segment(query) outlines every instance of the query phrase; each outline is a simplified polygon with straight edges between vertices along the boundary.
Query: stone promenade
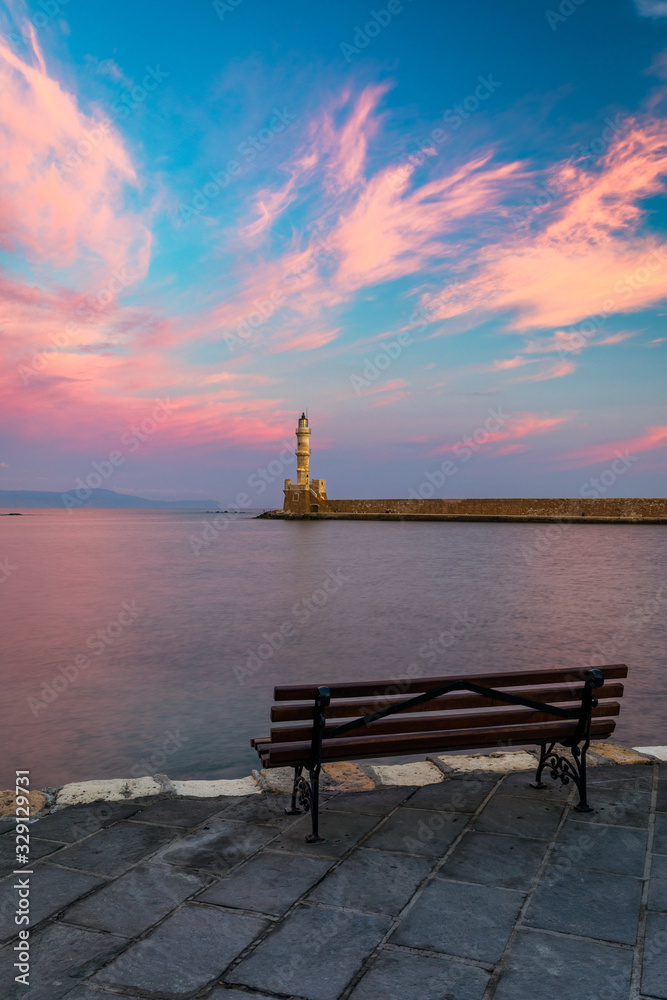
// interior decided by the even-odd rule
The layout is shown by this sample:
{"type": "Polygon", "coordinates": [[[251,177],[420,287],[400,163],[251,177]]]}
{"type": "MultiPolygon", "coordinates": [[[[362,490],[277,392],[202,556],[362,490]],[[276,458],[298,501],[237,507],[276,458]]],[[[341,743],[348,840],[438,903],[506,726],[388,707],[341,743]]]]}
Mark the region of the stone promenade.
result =
{"type": "Polygon", "coordinates": [[[16,884],[12,823],[0,827],[0,995],[3,1000],[108,1000],[112,997],[230,1000],[285,998],[372,1000],[625,1000],[667,997],[667,764],[656,764],[595,767],[590,772],[590,798],[596,812],[585,815],[572,810],[569,788],[530,789],[531,772],[497,775],[477,772],[417,788],[402,786],[327,795],[322,812],[323,845],[307,846],[308,818],[284,815],[285,795],[273,793],[214,799],[168,798],[71,806],[31,824],[31,986],[14,983],[16,884]]]}

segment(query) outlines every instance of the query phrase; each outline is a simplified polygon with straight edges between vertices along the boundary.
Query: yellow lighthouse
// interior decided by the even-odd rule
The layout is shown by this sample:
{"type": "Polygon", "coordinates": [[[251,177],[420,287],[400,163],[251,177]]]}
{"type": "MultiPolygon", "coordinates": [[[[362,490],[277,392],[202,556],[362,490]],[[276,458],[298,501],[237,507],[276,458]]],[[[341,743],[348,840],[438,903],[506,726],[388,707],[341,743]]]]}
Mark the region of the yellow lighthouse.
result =
{"type": "Polygon", "coordinates": [[[296,428],[297,446],[296,454],[297,460],[297,486],[303,488],[308,489],[310,481],[309,477],[310,437],[311,431],[308,425],[308,419],[303,411],[296,428]]]}
{"type": "Polygon", "coordinates": [[[284,486],[284,505],[283,510],[293,513],[317,513],[328,507],[326,499],[326,481],[322,479],[310,480],[309,464],[310,454],[310,436],[311,432],[306,415],[303,411],[296,427],[297,446],[296,450],[297,464],[297,478],[296,483],[292,483],[290,479],[285,479],[284,486]]]}

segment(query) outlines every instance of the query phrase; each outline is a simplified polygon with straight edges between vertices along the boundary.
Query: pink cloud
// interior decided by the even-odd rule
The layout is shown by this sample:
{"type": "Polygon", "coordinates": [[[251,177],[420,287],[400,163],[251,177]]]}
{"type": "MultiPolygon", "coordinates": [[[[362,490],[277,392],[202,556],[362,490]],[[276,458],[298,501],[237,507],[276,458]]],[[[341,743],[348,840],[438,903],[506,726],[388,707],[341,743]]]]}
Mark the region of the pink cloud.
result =
{"type": "MultiPolygon", "coordinates": [[[[540,218],[542,229],[502,238],[478,252],[475,269],[468,276],[432,298],[435,306],[428,318],[431,322],[476,310],[512,312],[511,328],[522,332],[570,325],[596,314],[630,313],[657,303],[667,294],[667,247],[652,236],[639,235],[639,226],[644,216],[640,201],[665,191],[663,178],[667,172],[667,123],[663,119],[628,120],[625,130],[612,141],[605,155],[593,170],[569,162],[549,170],[547,179],[560,195],[540,218]]],[[[431,300],[427,295],[422,304],[428,307],[431,300]]]]}
{"type": "Polygon", "coordinates": [[[530,360],[520,356],[515,356],[514,358],[502,360],[495,360],[492,364],[492,370],[505,370],[523,366],[530,363],[530,360]]]}
{"type": "Polygon", "coordinates": [[[64,90],[58,82],[48,76],[42,55],[34,39],[35,66],[21,60],[0,38],[0,131],[3,137],[3,155],[0,159],[0,230],[6,250],[22,250],[33,260],[47,260],[54,266],[75,268],[87,284],[92,280],[101,286],[114,269],[125,267],[133,271],[135,280],[145,274],[150,252],[150,234],[140,216],[125,207],[125,188],[139,183],[128,152],[108,119],[82,113],[74,96],[64,90]]]}
{"type": "MultiPolygon", "coordinates": [[[[544,434],[572,418],[572,414],[553,417],[545,416],[538,413],[522,412],[508,416],[499,428],[493,428],[493,422],[486,427],[476,428],[469,433],[477,448],[497,454],[507,454],[510,450],[525,450],[526,446],[513,445],[509,446],[503,446],[503,450],[498,450],[493,447],[497,442],[505,441],[512,442],[519,442],[524,438],[544,434]]],[[[433,449],[430,453],[434,455],[451,452],[465,445],[466,435],[455,442],[433,449]]]]}
{"type": "Polygon", "coordinates": [[[667,425],[658,425],[649,428],[645,434],[631,439],[624,439],[603,444],[595,444],[564,454],[563,459],[572,467],[578,467],[584,465],[612,461],[622,455],[634,456],[657,449],[667,447],[667,425]]]}
{"type": "Polygon", "coordinates": [[[407,381],[398,378],[389,381],[381,386],[373,388],[361,394],[365,396],[401,389],[408,385],[407,381]]]}
{"type": "Polygon", "coordinates": [[[532,365],[537,366],[528,374],[515,377],[511,382],[531,382],[542,381],[562,377],[574,371],[576,367],[575,362],[570,360],[561,361],[550,358],[528,358],[518,355],[513,358],[504,360],[497,360],[493,362],[490,371],[505,371],[532,365]]]}
{"type": "Polygon", "coordinates": [[[518,443],[516,444],[507,445],[493,451],[490,457],[501,457],[510,454],[523,453],[529,450],[529,445],[518,443]]]}
{"type": "Polygon", "coordinates": [[[542,359],[539,363],[539,368],[529,374],[518,376],[513,380],[516,382],[535,382],[548,380],[563,377],[573,372],[577,367],[575,362],[571,360],[542,359]]]}

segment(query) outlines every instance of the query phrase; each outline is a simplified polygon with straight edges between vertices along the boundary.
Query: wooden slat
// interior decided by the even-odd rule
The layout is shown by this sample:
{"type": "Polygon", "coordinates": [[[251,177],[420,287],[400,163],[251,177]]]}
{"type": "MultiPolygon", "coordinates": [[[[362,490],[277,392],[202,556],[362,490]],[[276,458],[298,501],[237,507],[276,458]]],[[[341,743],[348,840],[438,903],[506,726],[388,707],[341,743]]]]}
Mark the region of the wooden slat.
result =
{"type": "Polygon", "coordinates": [[[271,742],[271,736],[265,736],[263,737],[251,738],[250,742],[251,748],[256,748],[262,744],[269,743],[271,742]]]}
{"type": "MultiPolygon", "coordinates": [[[[467,692],[455,692],[427,701],[410,712],[430,712],[440,710],[457,710],[499,707],[506,706],[506,702],[467,692]]],[[[332,702],[326,711],[327,719],[349,719],[365,715],[382,708],[401,703],[407,699],[410,695],[396,695],[382,699],[381,704],[376,700],[337,700],[332,702]]],[[[512,691],[516,696],[553,704],[564,702],[580,701],[584,690],[583,686],[568,686],[557,687],[527,687],[512,691]]],[[[271,722],[290,722],[313,719],[313,700],[292,705],[274,705],[271,709],[271,722]]],[[[620,683],[610,683],[594,691],[598,700],[622,698],[625,687],[620,683]]]]}
{"type": "MultiPolygon", "coordinates": [[[[580,684],[582,680],[582,671],[589,668],[553,668],[483,674],[465,674],[401,681],[387,680],[341,683],[277,686],[274,690],[274,701],[297,701],[312,700],[318,686],[329,686],[331,698],[382,697],[386,695],[420,693],[435,689],[453,681],[469,681],[483,686],[505,688],[531,684],[560,684],[567,683],[580,684]]],[[[600,670],[607,679],[625,678],[629,668],[624,664],[614,664],[595,668],[600,670]]]]}
{"type": "MultiPolygon", "coordinates": [[[[571,738],[575,734],[576,724],[556,722],[541,725],[467,730],[459,730],[452,732],[423,733],[400,736],[359,737],[328,740],[322,743],[322,758],[323,762],[440,752],[447,749],[472,749],[493,746],[502,747],[557,742],[571,738]]],[[[266,756],[270,767],[304,763],[308,760],[311,745],[309,741],[298,743],[272,744],[266,756]]],[[[611,718],[592,721],[591,734],[594,738],[606,738],[614,731],[615,723],[611,718]]]]}
{"type": "MultiPolygon", "coordinates": [[[[454,713],[450,712],[413,717],[409,716],[392,716],[379,720],[364,728],[363,726],[346,734],[351,737],[355,736],[447,731],[457,729],[471,729],[518,725],[528,725],[558,721],[554,716],[528,708],[524,709],[518,708],[505,711],[465,713],[454,713]]],[[[312,739],[312,725],[303,725],[271,729],[271,744],[303,741],[312,739]]],[[[593,718],[603,718],[619,716],[621,705],[617,702],[609,702],[592,709],[593,718]]],[[[572,709],[574,719],[578,718],[576,709],[572,709]]],[[[325,730],[324,739],[328,738],[325,730]]]]}

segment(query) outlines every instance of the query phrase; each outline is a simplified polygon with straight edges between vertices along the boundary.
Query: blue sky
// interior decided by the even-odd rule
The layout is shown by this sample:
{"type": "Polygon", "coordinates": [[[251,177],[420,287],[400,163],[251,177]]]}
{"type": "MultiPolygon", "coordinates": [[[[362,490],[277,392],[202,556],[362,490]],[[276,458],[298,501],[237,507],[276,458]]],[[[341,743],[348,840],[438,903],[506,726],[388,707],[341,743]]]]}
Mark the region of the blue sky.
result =
{"type": "Polygon", "coordinates": [[[321,3],[253,0],[96,5],[46,0],[40,3],[0,5],[1,126],[8,152],[1,179],[0,278],[6,419],[0,462],[0,488],[64,489],[95,474],[109,488],[165,499],[211,497],[230,503],[268,463],[265,490],[249,489],[256,505],[280,504],[282,477],[294,474],[285,449],[304,406],[313,427],[311,473],[327,479],[330,496],[399,496],[432,488],[440,496],[664,495],[667,255],[664,177],[666,170],[667,5],[657,0],[567,0],[546,8],[527,0],[503,6],[489,0],[321,3]]]}

